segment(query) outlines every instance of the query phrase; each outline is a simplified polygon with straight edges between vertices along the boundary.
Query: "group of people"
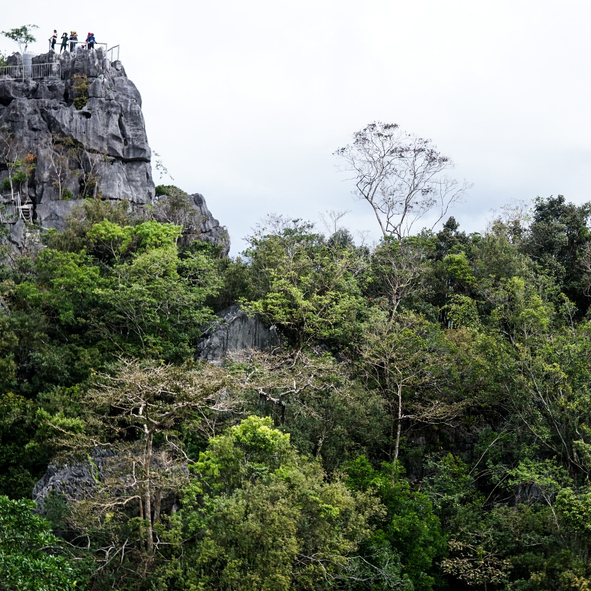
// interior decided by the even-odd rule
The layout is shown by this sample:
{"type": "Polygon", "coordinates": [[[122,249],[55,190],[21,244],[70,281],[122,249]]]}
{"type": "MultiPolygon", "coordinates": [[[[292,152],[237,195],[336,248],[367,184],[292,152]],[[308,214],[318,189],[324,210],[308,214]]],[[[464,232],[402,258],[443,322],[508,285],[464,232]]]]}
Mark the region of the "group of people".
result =
{"type": "MultiPolygon", "coordinates": [[[[61,39],[60,53],[67,50],[68,41],[70,44],[70,52],[73,52],[77,49],[93,49],[96,42],[94,34],[89,32],[85,41],[85,43],[78,44],[78,36],[76,31],[71,31],[70,36],[65,32],[62,34],[61,39]]],[[[56,29],[49,39],[51,46],[51,50],[55,52],[55,47],[58,37],[56,29]]]]}

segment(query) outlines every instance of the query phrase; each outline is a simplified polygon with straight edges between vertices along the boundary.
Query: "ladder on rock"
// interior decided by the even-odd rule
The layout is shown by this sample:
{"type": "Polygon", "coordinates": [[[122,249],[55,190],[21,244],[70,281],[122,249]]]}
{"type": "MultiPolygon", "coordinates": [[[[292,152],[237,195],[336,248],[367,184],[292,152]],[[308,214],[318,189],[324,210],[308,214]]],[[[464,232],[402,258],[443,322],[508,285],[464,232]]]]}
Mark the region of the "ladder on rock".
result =
{"type": "Polygon", "coordinates": [[[29,202],[27,203],[18,205],[17,207],[19,212],[19,217],[30,224],[33,220],[33,203],[29,202]]]}

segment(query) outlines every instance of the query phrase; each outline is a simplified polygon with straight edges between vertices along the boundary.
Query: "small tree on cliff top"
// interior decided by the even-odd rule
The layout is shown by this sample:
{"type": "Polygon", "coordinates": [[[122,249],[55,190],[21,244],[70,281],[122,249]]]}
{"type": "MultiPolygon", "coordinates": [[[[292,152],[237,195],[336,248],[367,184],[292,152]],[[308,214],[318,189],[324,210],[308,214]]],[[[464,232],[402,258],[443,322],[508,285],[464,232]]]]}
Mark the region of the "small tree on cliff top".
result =
{"type": "Polygon", "coordinates": [[[38,28],[38,25],[30,24],[15,28],[8,31],[2,31],[1,34],[11,40],[17,43],[21,55],[27,51],[28,44],[36,42],[36,38],[31,33],[32,29],[38,28]]]}

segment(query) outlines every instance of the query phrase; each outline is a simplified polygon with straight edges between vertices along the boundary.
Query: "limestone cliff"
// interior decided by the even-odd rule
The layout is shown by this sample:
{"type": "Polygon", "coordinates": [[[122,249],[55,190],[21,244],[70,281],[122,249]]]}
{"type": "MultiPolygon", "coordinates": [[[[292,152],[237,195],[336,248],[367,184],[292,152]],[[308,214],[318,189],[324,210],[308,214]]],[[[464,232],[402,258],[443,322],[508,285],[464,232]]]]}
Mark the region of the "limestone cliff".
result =
{"type": "MultiPolygon", "coordinates": [[[[109,61],[102,49],[78,51],[59,55],[52,52],[34,57],[28,71],[18,55],[9,58],[9,68],[0,69],[0,189],[7,209],[3,214],[3,221],[10,224],[13,240],[17,243],[26,221],[37,221],[42,228],[61,228],[73,206],[83,198],[100,196],[104,199],[127,200],[137,212],[155,201],[155,190],[151,169],[151,153],[146,134],[139,91],[127,75],[120,61],[109,61]]],[[[207,215],[202,224],[205,234],[198,238],[217,243],[228,238],[206,208],[196,206],[200,216],[207,215]]]]}

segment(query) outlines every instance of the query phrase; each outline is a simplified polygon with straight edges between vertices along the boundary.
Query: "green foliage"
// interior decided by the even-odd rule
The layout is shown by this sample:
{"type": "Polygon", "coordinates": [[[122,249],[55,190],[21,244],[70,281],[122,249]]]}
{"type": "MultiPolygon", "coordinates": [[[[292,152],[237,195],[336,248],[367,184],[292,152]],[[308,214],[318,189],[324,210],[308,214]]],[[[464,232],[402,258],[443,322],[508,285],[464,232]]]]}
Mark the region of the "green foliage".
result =
{"type": "Polygon", "coordinates": [[[288,435],[272,428],[271,420],[250,417],[221,436],[213,438],[208,449],[191,469],[198,476],[187,490],[181,517],[186,520],[186,539],[192,539],[183,549],[185,560],[167,569],[166,579],[178,588],[255,589],[332,589],[332,581],[346,578],[349,556],[370,532],[368,520],[382,511],[370,495],[349,492],[341,481],[326,482],[320,464],[299,456],[290,444],[288,435]]]}
{"type": "Polygon", "coordinates": [[[591,241],[591,236],[587,225],[591,212],[591,202],[578,206],[567,203],[563,195],[536,199],[531,223],[522,247],[525,253],[540,265],[544,271],[554,278],[567,297],[577,304],[580,314],[584,314],[588,306],[588,299],[583,295],[584,285],[582,281],[581,264],[587,247],[591,241]]]}
{"type": "Polygon", "coordinates": [[[34,484],[35,460],[35,455],[27,447],[34,426],[35,414],[35,408],[32,402],[9,392],[0,396],[0,494],[7,495],[13,498],[27,497],[34,484]]]}
{"type": "Polygon", "coordinates": [[[71,214],[66,221],[66,228],[61,232],[50,232],[44,236],[48,247],[58,250],[74,252],[79,252],[84,249],[88,252],[93,245],[88,238],[88,234],[94,225],[106,221],[122,226],[129,226],[134,225],[129,203],[125,201],[115,203],[98,199],[89,199],[74,207],[71,214]]]}
{"type": "Polygon", "coordinates": [[[446,546],[440,523],[426,494],[414,490],[400,472],[393,476],[396,471],[392,465],[384,464],[381,470],[375,470],[363,456],[346,465],[347,485],[354,490],[373,490],[387,510],[386,514],[380,517],[377,529],[366,543],[366,549],[369,559],[376,548],[382,548],[382,552],[386,551],[399,559],[402,576],[411,581],[415,590],[430,590],[442,584],[437,572],[437,563],[445,555],[446,546]]]}
{"type": "Polygon", "coordinates": [[[60,541],[51,533],[48,521],[33,513],[34,502],[26,500],[10,500],[5,496],[0,496],[0,577],[2,588],[8,591],[69,591],[78,588],[74,570],[64,556],[60,556],[60,541]]]}
{"type": "Polygon", "coordinates": [[[176,190],[180,190],[176,186],[172,185],[157,185],[155,188],[155,194],[157,197],[167,195],[176,190]]]}
{"type": "Polygon", "coordinates": [[[82,74],[75,74],[72,79],[72,89],[74,92],[74,105],[77,110],[83,109],[86,105],[89,97],[88,93],[89,85],[86,75],[82,74]]]}
{"type": "Polygon", "coordinates": [[[63,235],[50,234],[47,244],[58,248],[48,248],[36,258],[34,277],[19,284],[15,289],[15,298],[21,306],[41,310],[55,329],[60,340],[73,332],[86,347],[101,343],[101,348],[124,350],[137,355],[159,356],[168,359],[185,359],[191,356],[190,346],[198,336],[204,323],[211,318],[211,312],[205,305],[206,300],[217,293],[221,283],[217,271],[217,265],[207,252],[186,253],[180,258],[176,242],[182,230],[177,226],[150,221],[129,225],[121,225],[114,220],[126,219],[122,206],[108,211],[93,201],[85,206],[89,219],[73,219],[63,235]],[[94,224],[94,218],[110,214],[94,224]],[[66,235],[72,239],[65,243],[66,235]]]}
{"type": "Polygon", "coordinates": [[[290,222],[279,220],[279,228],[274,231],[261,230],[249,239],[250,247],[244,254],[250,261],[249,301],[244,303],[249,309],[260,314],[268,322],[277,324],[295,346],[303,348],[318,340],[341,346],[358,337],[359,319],[363,316],[364,308],[356,275],[362,263],[358,252],[351,247],[340,248],[337,244],[327,243],[323,236],[312,232],[313,227],[298,220],[290,222]]]}
{"type": "Polygon", "coordinates": [[[556,497],[556,509],[557,507],[562,522],[572,530],[578,532],[583,537],[588,545],[591,541],[591,492],[584,490],[578,494],[570,487],[563,487],[556,497]]]}
{"type": "Polygon", "coordinates": [[[2,190],[11,192],[11,196],[14,197],[15,193],[24,197],[25,201],[28,197],[26,194],[26,188],[36,166],[35,164],[36,156],[30,152],[24,155],[17,155],[13,154],[11,158],[5,162],[8,173],[8,177],[2,180],[2,190]]]}
{"type": "MultiPolygon", "coordinates": [[[[346,229],[323,237],[309,224],[277,218],[251,236],[245,256],[231,261],[201,242],[190,243],[190,230],[199,221],[187,194],[174,186],[158,187],[161,199],[145,217],[134,217],[129,204],[89,200],[74,208],[64,230],[44,235],[45,248],[25,257],[0,250],[0,493],[23,499],[66,442],[94,462],[96,441],[116,451],[106,472],[93,468],[93,487],[81,503],[56,495],[45,503],[55,531],[73,541],[77,562],[95,570],[78,586],[96,589],[336,589],[359,591],[465,588],[531,591],[590,588],[591,364],[591,322],[586,314],[591,268],[587,206],[573,206],[561,198],[536,201],[531,216],[516,210],[495,221],[485,233],[466,235],[451,217],[440,232],[383,241],[375,247],[357,247],[346,229]],[[280,329],[284,347],[269,352],[235,350],[221,366],[194,363],[194,344],[213,312],[237,301],[280,329]],[[158,372],[176,376],[174,385],[157,380],[158,372]],[[199,405],[189,396],[199,382],[199,405]]],[[[34,156],[8,149],[11,138],[6,134],[7,190],[24,192],[34,169],[34,156]]]]}
{"type": "Polygon", "coordinates": [[[33,43],[37,40],[32,34],[32,30],[39,27],[36,25],[31,24],[27,25],[24,25],[20,27],[14,28],[8,31],[2,31],[1,34],[7,38],[18,44],[19,52],[24,53],[26,52],[29,43],[33,43]]]}

